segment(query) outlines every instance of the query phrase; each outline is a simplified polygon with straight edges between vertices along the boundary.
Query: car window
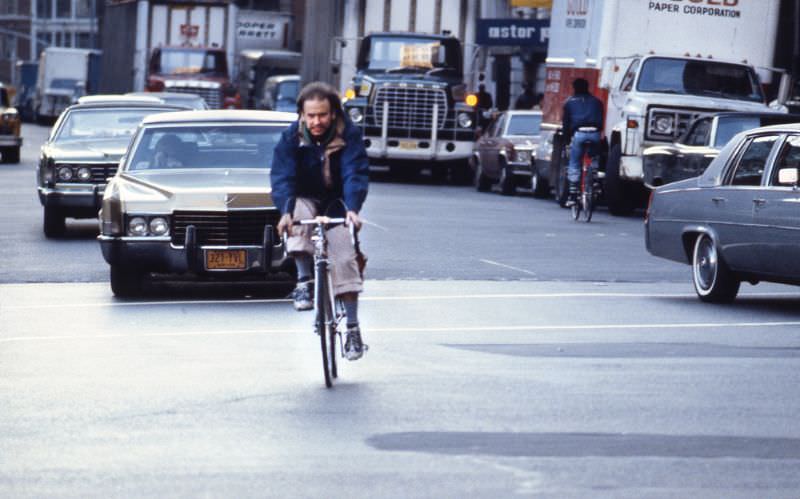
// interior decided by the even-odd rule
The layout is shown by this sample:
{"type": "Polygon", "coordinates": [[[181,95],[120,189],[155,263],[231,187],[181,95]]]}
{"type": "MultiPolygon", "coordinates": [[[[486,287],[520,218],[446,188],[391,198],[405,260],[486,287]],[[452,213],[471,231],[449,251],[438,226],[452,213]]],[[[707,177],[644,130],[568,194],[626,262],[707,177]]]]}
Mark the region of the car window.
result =
{"type": "Polygon", "coordinates": [[[774,186],[782,186],[779,182],[779,170],[785,168],[791,168],[800,169],[800,136],[794,135],[787,138],[778,155],[770,179],[769,185],[774,186]]]}
{"type": "Polygon", "coordinates": [[[629,68],[624,76],[620,85],[620,90],[626,92],[632,90],[636,74],[640,61],[641,60],[637,59],[630,64],[629,68]]]}
{"type": "Polygon", "coordinates": [[[517,135],[524,136],[539,135],[542,120],[542,116],[537,114],[526,114],[524,115],[513,115],[510,117],[506,134],[509,135],[517,135]]]}
{"type": "Polygon", "coordinates": [[[711,125],[711,118],[707,118],[696,121],[687,135],[685,142],[686,145],[695,146],[704,146],[708,145],[708,142],[711,125]]]}
{"type": "Polygon", "coordinates": [[[496,137],[501,136],[505,127],[506,120],[507,116],[504,114],[499,117],[496,123],[496,127],[494,129],[492,134],[491,135],[492,137],[496,137]]]}
{"type": "Polygon", "coordinates": [[[732,137],[741,132],[762,126],[760,119],[758,117],[748,116],[743,117],[737,116],[725,116],[718,119],[716,134],[714,141],[714,146],[720,149],[725,146],[732,137]]]}
{"type": "Polygon", "coordinates": [[[127,171],[157,170],[177,168],[190,169],[221,168],[270,168],[275,147],[286,125],[276,125],[265,126],[249,125],[206,125],[146,128],[141,133],[141,138],[137,140],[127,171]]]}
{"type": "Polygon", "coordinates": [[[777,136],[764,136],[752,139],[739,156],[736,163],[733,173],[730,177],[729,184],[735,186],[756,186],[760,185],[765,166],[773,146],[777,139],[777,136]]]}

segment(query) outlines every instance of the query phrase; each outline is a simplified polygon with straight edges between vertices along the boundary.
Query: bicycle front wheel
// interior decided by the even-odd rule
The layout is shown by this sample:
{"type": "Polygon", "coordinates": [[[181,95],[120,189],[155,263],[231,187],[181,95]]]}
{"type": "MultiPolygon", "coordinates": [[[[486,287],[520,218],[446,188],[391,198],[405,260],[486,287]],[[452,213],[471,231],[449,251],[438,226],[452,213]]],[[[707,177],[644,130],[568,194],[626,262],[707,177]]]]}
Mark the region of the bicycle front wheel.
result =
{"type": "Polygon", "coordinates": [[[329,337],[327,323],[329,304],[327,297],[326,285],[327,285],[326,279],[321,279],[317,278],[315,284],[315,306],[316,310],[315,327],[315,332],[319,335],[325,384],[328,388],[332,387],[333,376],[331,370],[331,364],[330,360],[333,353],[331,348],[329,348],[329,337]]]}
{"type": "Polygon", "coordinates": [[[581,205],[582,203],[580,197],[574,201],[570,208],[571,209],[571,213],[572,219],[576,221],[579,219],[581,211],[581,205]]]}

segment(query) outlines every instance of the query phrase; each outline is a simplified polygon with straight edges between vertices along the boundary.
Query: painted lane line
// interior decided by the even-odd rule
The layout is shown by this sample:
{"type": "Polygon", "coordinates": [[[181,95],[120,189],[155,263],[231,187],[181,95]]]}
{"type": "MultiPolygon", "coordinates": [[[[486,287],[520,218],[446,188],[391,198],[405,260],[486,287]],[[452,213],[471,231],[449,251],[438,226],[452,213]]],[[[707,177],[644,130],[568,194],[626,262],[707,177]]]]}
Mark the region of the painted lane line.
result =
{"type": "MultiPolygon", "coordinates": [[[[496,326],[400,327],[384,328],[370,328],[370,332],[379,333],[434,333],[471,332],[515,332],[560,331],[612,330],[657,329],[690,329],[792,327],[800,326],[800,321],[785,321],[783,322],[745,322],[665,323],[643,324],[597,324],[575,325],[542,325],[496,326]]],[[[233,336],[275,334],[303,334],[305,329],[263,329],[167,332],[159,333],[121,333],[90,335],[34,336],[0,337],[0,343],[93,339],[141,338],[211,336],[233,336]]]]}
{"type": "Polygon", "coordinates": [[[497,266],[508,269],[513,270],[524,273],[529,275],[536,276],[536,273],[528,270],[508,265],[493,261],[484,259],[480,259],[481,262],[491,265],[497,266]]]}
{"type": "Polygon", "coordinates": [[[370,221],[362,217],[362,222],[366,225],[374,227],[379,229],[385,232],[391,231],[387,228],[376,223],[370,221]]]}
{"type": "MultiPolygon", "coordinates": [[[[442,300],[526,299],[590,298],[695,298],[695,293],[637,293],[615,292],[563,292],[561,293],[520,293],[447,295],[367,296],[361,297],[359,301],[419,301],[442,300]]],[[[189,300],[121,302],[69,303],[56,303],[25,305],[0,305],[0,311],[73,308],[100,308],[152,306],[214,305],[225,304],[265,304],[290,303],[290,299],[247,299],[225,300],[216,299],[204,300],[189,300]]],[[[799,293],[785,292],[768,292],[764,293],[750,293],[739,296],[743,298],[767,298],[800,297],[799,293]]]]}

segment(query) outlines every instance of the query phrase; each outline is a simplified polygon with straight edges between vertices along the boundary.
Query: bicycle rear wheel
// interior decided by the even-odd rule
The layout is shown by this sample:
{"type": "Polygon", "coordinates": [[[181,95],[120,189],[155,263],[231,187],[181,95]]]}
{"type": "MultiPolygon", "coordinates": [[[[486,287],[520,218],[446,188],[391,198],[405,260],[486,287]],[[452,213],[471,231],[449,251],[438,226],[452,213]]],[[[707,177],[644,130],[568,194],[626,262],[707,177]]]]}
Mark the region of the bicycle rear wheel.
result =
{"type": "Polygon", "coordinates": [[[582,193],[582,198],[581,203],[583,204],[582,209],[582,213],[584,222],[590,222],[593,214],[593,210],[594,206],[593,197],[591,191],[582,193]]]}
{"type": "MultiPolygon", "coordinates": [[[[315,327],[315,332],[319,335],[322,358],[323,370],[326,387],[331,388],[333,377],[331,370],[331,349],[328,348],[329,337],[327,325],[328,309],[329,305],[326,288],[327,284],[326,279],[321,279],[317,278],[315,284],[315,306],[316,310],[315,327]]],[[[320,277],[321,271],[317,277],[320,277]]]]}

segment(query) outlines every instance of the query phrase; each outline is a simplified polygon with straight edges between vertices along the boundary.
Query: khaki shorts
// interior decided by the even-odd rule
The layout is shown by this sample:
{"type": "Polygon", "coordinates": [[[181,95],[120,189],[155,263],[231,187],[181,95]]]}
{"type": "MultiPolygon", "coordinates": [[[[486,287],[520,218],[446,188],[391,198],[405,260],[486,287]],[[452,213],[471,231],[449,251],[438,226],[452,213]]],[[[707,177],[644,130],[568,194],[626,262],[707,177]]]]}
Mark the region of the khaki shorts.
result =
{"type": "MultiPolygon", "coordinates": [[[[356,253],[351,240],[349,230],[345,227],[340,225],[332,228],[326,232],[329,266],[334,294],[338,296],[344,293],[354,292],[359,293],[363,290],[363,283],[356,260],[356,253]]],[[[311,239],[313,227],[309,225],[297,225],[292,227],[287,242],[287,252],[290,254],[305,253],[313,256],[314,248],[311,239]]],[[[293,215],[294,220],[310,219],[316,216],[318,210],[315,202],[306,198],[297,198],[293,215]]]]}

